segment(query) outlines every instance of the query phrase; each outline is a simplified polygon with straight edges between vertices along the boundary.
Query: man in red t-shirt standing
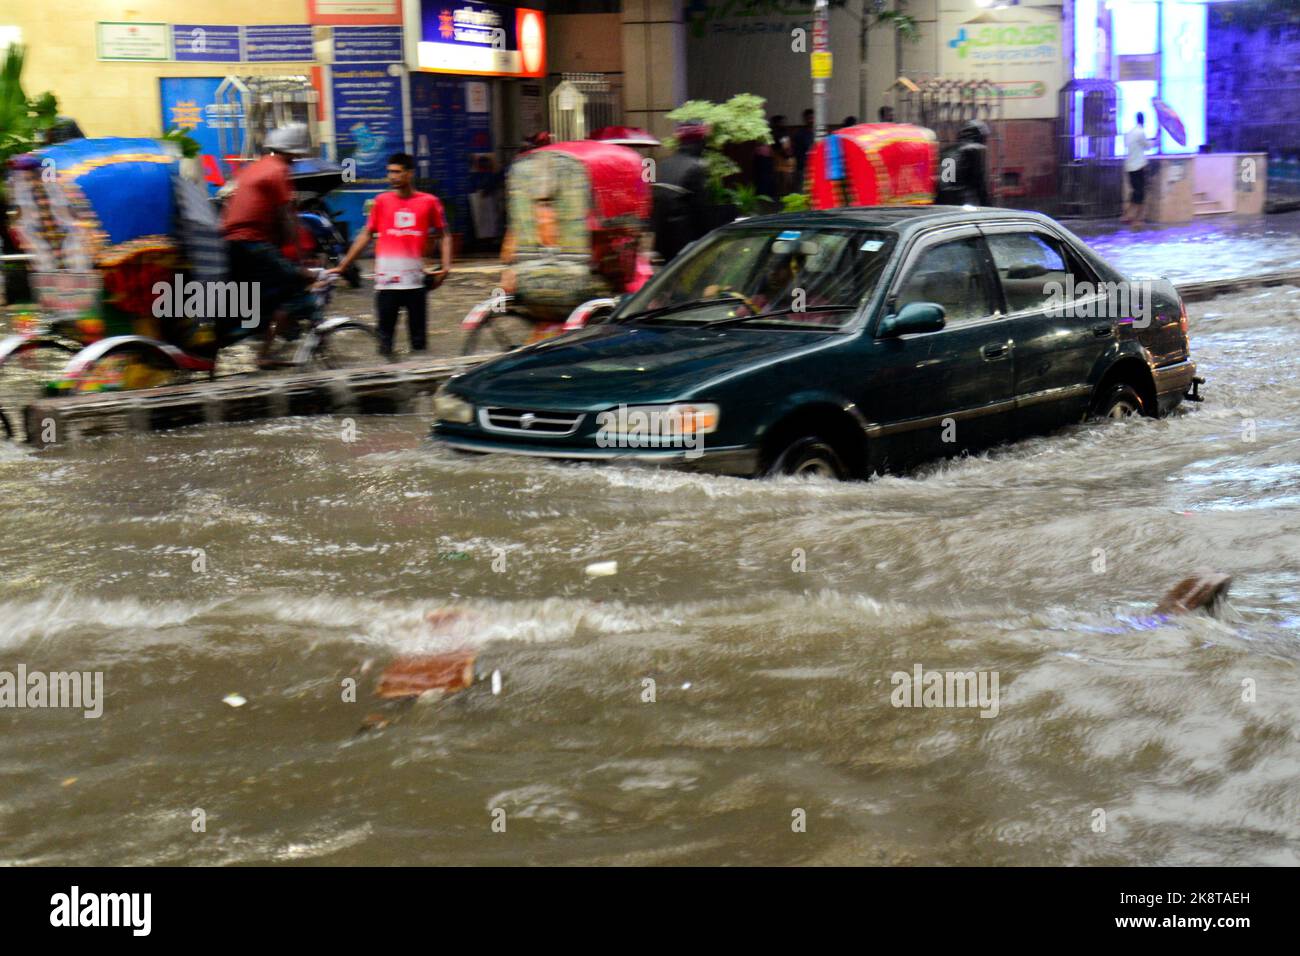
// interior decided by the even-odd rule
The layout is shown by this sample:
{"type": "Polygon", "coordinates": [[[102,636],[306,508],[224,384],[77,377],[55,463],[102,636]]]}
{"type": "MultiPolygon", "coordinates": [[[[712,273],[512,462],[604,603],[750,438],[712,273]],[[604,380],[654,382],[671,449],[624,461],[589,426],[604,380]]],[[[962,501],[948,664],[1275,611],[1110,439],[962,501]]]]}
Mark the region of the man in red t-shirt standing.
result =
{"type": "Polygon", "coordinates": [[[406,153],[394,153],[387,162],[387,179],[392,191],[380,194],[374,201],[368,221],[341,262],[330,271],[341,274],[364,251],[373,235],[377,237],[375,260],[376,311],[379,325],[381,355],[392,356],[399,310],[406,309],[411,352],[425,352],[427,329],[426,290],[440,286],[451,270],[451,243],[441,202],[436,196],[412,189],[414,158],[406,153]],[[441,269],[426,270],[424,260],[431,256],[434,237],[441,234],[441,269]]]}

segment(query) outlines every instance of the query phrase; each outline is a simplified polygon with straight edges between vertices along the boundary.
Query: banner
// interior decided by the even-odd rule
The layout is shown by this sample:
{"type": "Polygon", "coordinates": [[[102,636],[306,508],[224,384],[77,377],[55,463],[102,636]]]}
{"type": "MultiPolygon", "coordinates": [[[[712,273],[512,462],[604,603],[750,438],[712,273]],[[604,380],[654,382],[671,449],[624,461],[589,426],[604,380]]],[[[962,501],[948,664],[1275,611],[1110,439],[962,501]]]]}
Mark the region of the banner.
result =
{"type": "Polygon", "coordinates": [[[939,17],[939,72],[945,76],[992,81],[1003,93],[1002,119],[1053,118],[1057,115],[1057,93],[1066,80],[1062,57],[1062,24],[1059,12],[1051,8],[1016,7],[1002,10],[973,8],[962,11],[941,11],[939,17]]]}
{"type": "Polygon", "coordinates": [[[347,168],[348,161],[355,163],[355,185],[362,186],[386,183],[387,158],[394,152],[404,151],[404,119],[401,70],[390,72],[388,64],[366,64],[333,68],[331,72],[333,118],[338,160],[347,168]]]}
{"type": "Polygon", "coordinates": [[[398,26],[341,26],[332,28],[333,52],[333,62],[337,64],[354,63],[402,63],[404,58],[402,28],[398,26]]]}
{"type": "Polygon", "coordinates": [[[171,28],[174,59],[178,61],[205,62],[241,62],[243,55],[243,43],[241,27],[231,25],[213,25],[173,24],[171,28]]]}
{"type": "Polygon", "coordinates": [[[311,24],[289,24],[285,25],[252,25],[244,27],[245,49],[245,62],[312,62],[314,58],[313,34],[311,24]]]}

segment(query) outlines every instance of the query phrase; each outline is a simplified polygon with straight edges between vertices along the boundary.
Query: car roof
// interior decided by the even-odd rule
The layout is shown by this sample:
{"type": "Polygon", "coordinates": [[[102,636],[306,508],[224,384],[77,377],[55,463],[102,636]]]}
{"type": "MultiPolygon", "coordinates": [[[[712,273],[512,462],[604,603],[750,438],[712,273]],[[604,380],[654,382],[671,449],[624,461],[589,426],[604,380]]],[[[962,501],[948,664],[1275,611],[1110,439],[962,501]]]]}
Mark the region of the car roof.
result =
{"type": "Polygon", "coordinates": [[[776,227],[784,226],[809,228],[839,225],[860,228],[875,228],[903,233],[940,226],[1006,220],[1032,221],[1054,224],[1050,218],[1039,213],[1022,210],[967,206],[921,205],[896,206],[849,207],[827,210],[783,213],[746,219],[730,224],[727,228],[740,228],[755,224],[776,227]]]}

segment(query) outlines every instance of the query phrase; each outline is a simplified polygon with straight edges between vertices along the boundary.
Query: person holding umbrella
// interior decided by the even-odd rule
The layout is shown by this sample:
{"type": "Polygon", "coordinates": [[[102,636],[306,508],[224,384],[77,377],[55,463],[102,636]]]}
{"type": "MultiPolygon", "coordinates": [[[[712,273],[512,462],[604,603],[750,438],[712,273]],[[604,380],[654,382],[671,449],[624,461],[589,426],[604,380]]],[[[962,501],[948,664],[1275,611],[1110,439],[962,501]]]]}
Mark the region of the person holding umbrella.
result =
{"type": "Polygon", "coordinates": [[[1129,181],[1129,201],[1125,205],[1121,222],[1125,224],[1135,223],[1145,218],[1146,152],[1152,146],[1146,136],[1144,124],[1145,118],[1144,113],[1138,112],[1135,118],[1135,126],[1125,134],[1126,154],[1124,168],[1129,181]]]}

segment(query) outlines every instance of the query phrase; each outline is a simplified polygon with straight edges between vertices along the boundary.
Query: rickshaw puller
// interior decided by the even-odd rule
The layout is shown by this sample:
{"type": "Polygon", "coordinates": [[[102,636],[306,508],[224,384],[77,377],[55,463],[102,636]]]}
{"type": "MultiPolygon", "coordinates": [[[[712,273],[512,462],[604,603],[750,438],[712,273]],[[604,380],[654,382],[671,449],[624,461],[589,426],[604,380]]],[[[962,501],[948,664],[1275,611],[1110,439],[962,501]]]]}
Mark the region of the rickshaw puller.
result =
{"type": "MultiPolygon", "coordinates": [[[[267,132],[263,149],[264,156],[239,173],[238,187],[223,210],[222,233],[228,244],[231,280],[257,283],[260,295],[260,313],[257,327],[263,332],[263,343],[258,356],[258,366],[268,366],[276,334],[291,321],[309,320],[316,307],[309,290],[315,275],[286,259],[280,247],[298,240],[298,222],[294,207],[289,168],[294,158],[311,153],[310,137],[304,124],[294,124],[267,132]],[[262,315],[272,316],[270,322],[263,320],[262,315]]],[[[235,337],[230,329],[220,329],[219,338],[235,337]]],[[[236,317],[215,317],[230,322],[236,317]]]]}

